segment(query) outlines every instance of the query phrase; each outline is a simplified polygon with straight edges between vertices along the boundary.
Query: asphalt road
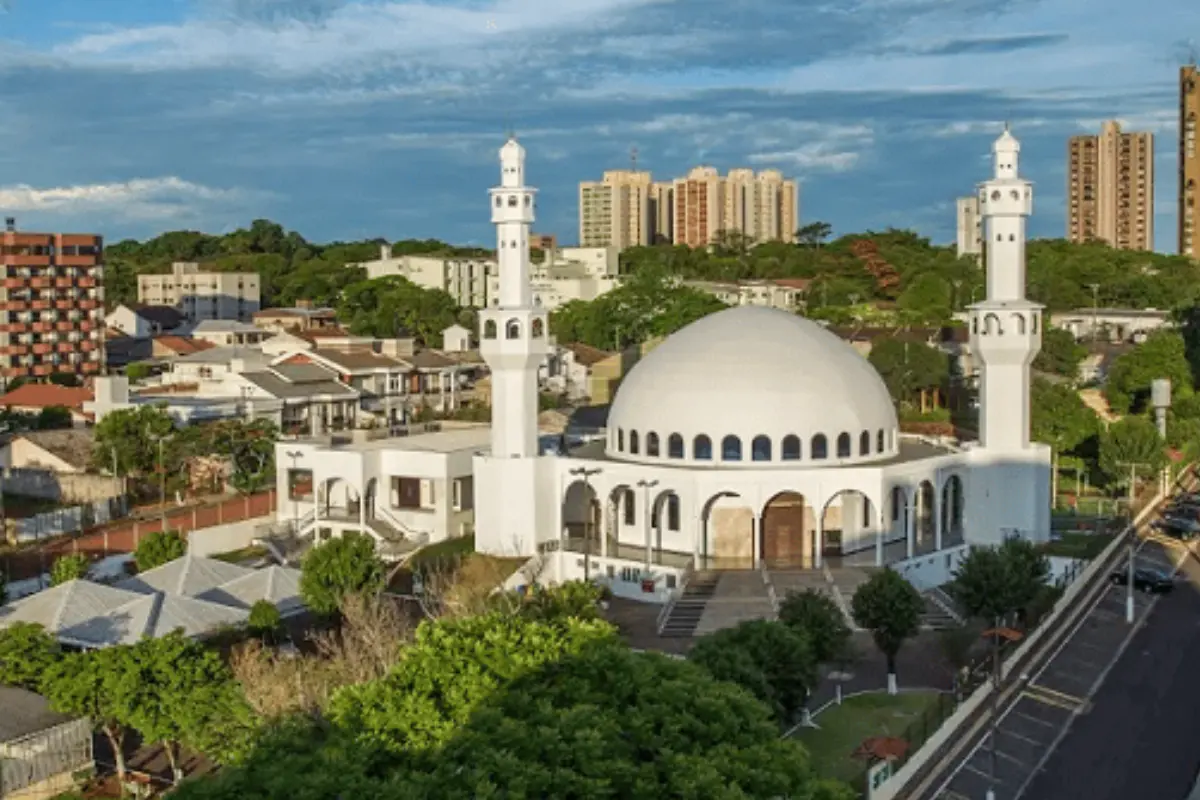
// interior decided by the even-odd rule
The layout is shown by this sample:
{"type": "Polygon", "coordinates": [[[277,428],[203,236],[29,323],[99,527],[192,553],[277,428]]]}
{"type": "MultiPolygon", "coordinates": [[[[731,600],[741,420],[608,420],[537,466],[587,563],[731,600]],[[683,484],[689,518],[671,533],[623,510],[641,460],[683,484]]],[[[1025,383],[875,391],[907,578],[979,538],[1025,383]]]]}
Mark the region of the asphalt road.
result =
{"type": "Polygon", "coordinates": [[[1188,797],[1200,769],[1200,693],[1196,684],[1200,671],[1200,561],[1191,556],[1181,568],[1181,581],[1174,592],[1160,601],[1100,685],[1086,712],[1075,717],[1067,734],[1026,789],[1021,800],[1183,800],[1188,797]]]}

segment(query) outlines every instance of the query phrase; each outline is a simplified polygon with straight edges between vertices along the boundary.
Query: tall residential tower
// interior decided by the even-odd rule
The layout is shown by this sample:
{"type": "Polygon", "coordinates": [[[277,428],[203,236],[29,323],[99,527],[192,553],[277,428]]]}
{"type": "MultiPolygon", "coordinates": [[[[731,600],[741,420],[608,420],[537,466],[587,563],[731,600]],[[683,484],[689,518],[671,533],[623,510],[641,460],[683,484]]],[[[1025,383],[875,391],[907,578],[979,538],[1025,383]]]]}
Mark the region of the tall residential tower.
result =
{"type": "Polygon", "coordinates": [[[1103,122],[1100,134],[1070,137],[1068,148],[1068,203],[1067,238],[1076,243],[1094,239],[1106,242],[1114,248],[1134,250],[1152,250],[1154,245],[1154,134],[1147,132],[1123,132],[1117,120],[1103,122]]]}
{"type": "Polygon", "coordinates": [[[1197,152],[1197,129],[1200,116],[1200,71],[1194,63],[1180,68],[1179,132],[1178,241],[1179,254],[1200,258],[1200,226],[1196,225],[1197,201],[1200,197],[1200,156],[1197,152]]]}

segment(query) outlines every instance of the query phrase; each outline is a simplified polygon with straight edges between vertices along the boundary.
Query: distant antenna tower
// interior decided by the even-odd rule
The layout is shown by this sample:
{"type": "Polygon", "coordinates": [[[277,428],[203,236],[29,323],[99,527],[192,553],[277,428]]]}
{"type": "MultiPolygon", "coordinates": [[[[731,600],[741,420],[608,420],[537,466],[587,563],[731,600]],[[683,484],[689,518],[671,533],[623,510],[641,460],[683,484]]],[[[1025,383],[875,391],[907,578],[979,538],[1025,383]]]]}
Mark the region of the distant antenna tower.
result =
{"type": "Polygon", "coordinates": [[[637,171],[638,155],[638,149],[635,145],[630,148],[630,156],[631,170],[635,172],[637,171]]]}

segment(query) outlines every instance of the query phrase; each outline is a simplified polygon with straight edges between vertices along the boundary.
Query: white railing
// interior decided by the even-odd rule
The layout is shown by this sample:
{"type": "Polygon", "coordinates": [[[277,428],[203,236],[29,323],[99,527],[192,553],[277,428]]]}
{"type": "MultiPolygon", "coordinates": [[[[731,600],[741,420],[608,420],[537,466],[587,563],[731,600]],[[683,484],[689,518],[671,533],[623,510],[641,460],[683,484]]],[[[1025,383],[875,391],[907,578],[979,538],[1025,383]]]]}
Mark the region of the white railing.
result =
{"type": "Polygon", "coordinates": [[[403,534],[405,538],[415,541],[419,540],[424,536],[424,541],[428,541],[431,535],[431,531],[420,531],[416,530],[402,522],[383,506],[376,505],[375,510],[376,517],[381,517],[386,522],[403,534]]]}
{"type": "Polygon", "coordinates": [[[682,595],[688,583],[694,572],[695,564],[695,558],[693,555],[688,561],[679,577],[678,581],[668,600],[663,606],[658,615],[656,623],[656,632],[661,634],[670,615],[678,600],[682,595]]]}
{"type": "Polygon", "coordinates": [[[778,619],[778,616],[780,607],[777,592],[771,579],[769,573],[765,560],[761,560],[759,566],[760,575],[767,593],[769,602],[771,606],[773,619],[778,619]]]}

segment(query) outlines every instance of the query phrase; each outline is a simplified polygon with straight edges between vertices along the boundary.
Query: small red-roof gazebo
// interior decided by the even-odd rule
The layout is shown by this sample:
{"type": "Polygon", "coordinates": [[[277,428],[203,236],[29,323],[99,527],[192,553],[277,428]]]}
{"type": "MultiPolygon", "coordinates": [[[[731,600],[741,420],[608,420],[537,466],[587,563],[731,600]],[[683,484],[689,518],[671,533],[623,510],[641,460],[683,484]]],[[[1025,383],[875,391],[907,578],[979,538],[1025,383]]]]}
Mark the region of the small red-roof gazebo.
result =
{"type": "Polygon", "coordinates": [[[899,737],[876,736],[864,739],[852,753],[852,757],[873,761],[882,760],[894,760],[902,758],[907,754],[909,747],[908,741],[899,737]]]}

